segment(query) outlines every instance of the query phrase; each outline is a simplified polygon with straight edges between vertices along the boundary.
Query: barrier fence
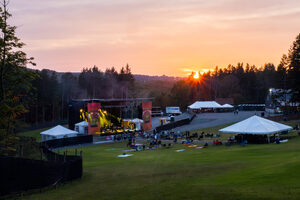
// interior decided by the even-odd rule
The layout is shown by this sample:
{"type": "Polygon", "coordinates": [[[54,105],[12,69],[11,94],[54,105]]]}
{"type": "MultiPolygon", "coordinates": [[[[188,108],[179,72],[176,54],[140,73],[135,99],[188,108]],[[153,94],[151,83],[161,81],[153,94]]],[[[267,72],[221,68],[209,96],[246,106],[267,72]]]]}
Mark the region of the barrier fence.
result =
{"type": "Polygon", "coordinates": [[[188,118],[181,120],[169,123],[170,124],[161,125],[163,126],[156,127],[156,131],[158,132],[168,130],[170,130],[177,127],[189,124],[196,116],[197,115],[193,115],[192,118],[188,118]]]}
{"type": "Polygon", "coordinates": [[[81,136],[65,138],[50,140],[42,142],[41,143],[42,145],[47,147],[50,148],[57,148],[61,147],[77,145],[81,144],[92,143],[93,141],[93,136],[91,135],[84,135],[82,136],[81,136]]]}
{"type": "Polygon", "coordinates": [[[41,145],[41,148],[43,153],[47,159],[45,160],[36,160],[14,157],[8,157],[0,156],[0,196],[18,193],[34,189],[38,189],[44,187],[55,186],[58,184],[77,179],[82,177],[82,154],[80,151],[80,156],[76,155],[78,151],[76,151],[75,155],[67,155],[66,151],[64,155],[60,155],[47,149],[45,146],[41,145]]]}

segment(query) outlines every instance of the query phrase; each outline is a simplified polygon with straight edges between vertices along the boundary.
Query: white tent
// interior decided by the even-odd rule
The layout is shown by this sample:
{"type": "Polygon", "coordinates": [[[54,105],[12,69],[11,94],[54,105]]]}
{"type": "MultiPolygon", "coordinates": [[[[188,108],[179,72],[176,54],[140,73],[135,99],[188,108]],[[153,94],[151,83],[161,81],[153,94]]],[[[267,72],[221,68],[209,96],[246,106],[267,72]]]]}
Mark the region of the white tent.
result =
{"type": "Polygon", "coordinates": [[[142,129],[142,125],[143,121],[144,120],[136,118],[134,119],[125,119],[122,121],[128,121],[135,124],[136,126],[136,130],[141,130],[142,129]]]}
{"type": "Polygon", "coordinates": [[[284,131],[287,131],[292,129],[292,127],[279,123],[260,117],[255,115],[247,119],[227,127],[219,130],[220,132],[227,133],[246,134],[272,134],[284,131]]]}
{"type": "Polygon", "coordinates": [[[209,108],[211,109],[218,108],[222,108],[222,106],[215,101],[196,101],[196,102],[189,106],[188,107],[188,108],[193,109],[209,108]]]}
{"type": "Polygon", "coordinates": [[[42,136],[42,141],[50,140],[55,139],[63,138],[68,137],[72,137],[77,136],[78,132],[71,130],[62,126],[58,125],[58,126],[52,128],[48,130],[44,131],[40,133],[42,136]]]}
{"type": "Polygon", "coordinates": [[[221,106],[223,107],[221,108],[233,108],[235,107],[229,104],[225,104],[221,106]]]}
{"type": "Polygon", "coordinates": [[[81,134],[88,134],[88,123],[89,122],[84,121],[80,122],[76,124],[75,125],[75,131],[76,131],[81,134]]]}

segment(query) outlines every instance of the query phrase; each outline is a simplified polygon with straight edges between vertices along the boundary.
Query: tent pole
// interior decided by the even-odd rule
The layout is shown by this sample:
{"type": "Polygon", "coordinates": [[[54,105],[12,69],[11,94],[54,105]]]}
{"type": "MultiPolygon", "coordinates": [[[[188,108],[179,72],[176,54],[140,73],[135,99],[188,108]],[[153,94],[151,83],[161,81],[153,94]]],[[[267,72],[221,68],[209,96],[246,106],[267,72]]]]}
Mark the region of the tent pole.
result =
{"type": "Polygon", "coordinates": [[[270,143],[270,138],[268,133],[267,136],[269,145],[270,143]]]}

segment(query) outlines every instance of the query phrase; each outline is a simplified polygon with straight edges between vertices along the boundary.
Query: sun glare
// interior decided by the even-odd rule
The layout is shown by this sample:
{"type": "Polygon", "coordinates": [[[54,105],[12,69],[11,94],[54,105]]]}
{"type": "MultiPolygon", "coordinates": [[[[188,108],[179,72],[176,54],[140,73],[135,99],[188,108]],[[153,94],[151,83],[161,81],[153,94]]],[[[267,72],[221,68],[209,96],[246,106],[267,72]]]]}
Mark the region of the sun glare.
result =
{"type": "Polygon", "coordinates": [[[196,72],[193,77],[195,79],[199,79],[199,72],[196,72]]]}

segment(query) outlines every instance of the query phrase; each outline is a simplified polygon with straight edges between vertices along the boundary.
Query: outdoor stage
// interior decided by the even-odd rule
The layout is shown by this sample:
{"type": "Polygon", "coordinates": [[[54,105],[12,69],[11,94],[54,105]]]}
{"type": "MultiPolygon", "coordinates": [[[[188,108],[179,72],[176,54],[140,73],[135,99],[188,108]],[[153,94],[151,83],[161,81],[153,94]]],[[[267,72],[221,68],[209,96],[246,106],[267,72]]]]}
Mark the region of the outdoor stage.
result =
{"type": "Polygon", "coordinates": [[[84,121],[88,121],[88,134],[99,135],[106,134],[120,134],[126,131],[131,131],[136,129],[124,127],[124,123],[125,119],[142,119],[143,121],[142,129],[145,130],[151,129],[151,113],[152,105],[151,98],[132,98],[130,99],[82,99],[72,100],[69,105],[69,128],[74,129],[75,124],[84,121]]]}

